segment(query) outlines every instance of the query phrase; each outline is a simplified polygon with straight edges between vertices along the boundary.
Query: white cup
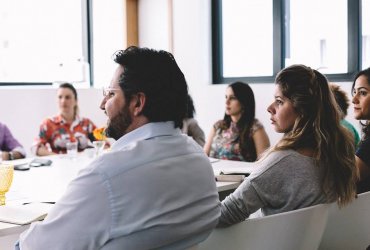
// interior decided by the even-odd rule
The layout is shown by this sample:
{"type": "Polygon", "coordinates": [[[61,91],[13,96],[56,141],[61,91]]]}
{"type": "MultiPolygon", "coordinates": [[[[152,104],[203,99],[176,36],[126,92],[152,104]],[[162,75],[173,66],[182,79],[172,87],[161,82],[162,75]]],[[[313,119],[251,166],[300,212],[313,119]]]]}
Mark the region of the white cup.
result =
{"type": "Polygon", "coordinates": [[[77,156],[78,150],[78,142],[67,142],[66,144],[67,154],[69,157],[73,158],[77,156]]]}

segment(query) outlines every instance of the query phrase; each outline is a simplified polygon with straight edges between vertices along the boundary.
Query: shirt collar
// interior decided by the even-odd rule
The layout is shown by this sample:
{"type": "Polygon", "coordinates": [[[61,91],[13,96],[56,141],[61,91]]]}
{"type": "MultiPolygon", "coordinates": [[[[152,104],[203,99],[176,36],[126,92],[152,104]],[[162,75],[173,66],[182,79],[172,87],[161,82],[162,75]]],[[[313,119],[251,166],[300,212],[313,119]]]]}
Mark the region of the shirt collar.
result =
{"type": "Polygon", "coordinates": [[[174,122],[172,121],[168,121],[166,122],[158,122],[148,123],[126,134],[117,140],[112,146],[112,150],[117,150],[133,142],[150,139],[155,137],[171,135],[180,135],[181,133],[180,129],[178,128],[174,128],[174,122]]]}
{"type": "MultiPolygon", "coordinates": [[[[53,118],[55,119],[53,119],[55,123],[61,124],[65,124],[67,123],[64,118],[60,115],[57,116],[53,118]]],[[[75,118],[75,120],[71,123],[75,124],[76,123],[78,124],[80,122],[80,118],[77,114],[75,118]]]]}

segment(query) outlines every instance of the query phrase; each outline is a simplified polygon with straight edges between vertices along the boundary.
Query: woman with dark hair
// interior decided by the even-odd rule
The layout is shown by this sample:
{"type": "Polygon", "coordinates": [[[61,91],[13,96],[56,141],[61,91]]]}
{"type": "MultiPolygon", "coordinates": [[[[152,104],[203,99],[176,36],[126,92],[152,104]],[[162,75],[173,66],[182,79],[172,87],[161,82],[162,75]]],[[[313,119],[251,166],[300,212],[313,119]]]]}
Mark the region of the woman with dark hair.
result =
{"type": "Polygon", "coordinates": [[[186,134],[191,137],[202,147],[204,146],[205,142],[205,135],[203,131],[198,124],[198,123],[194,118],[195,113],[195,109],[193,101],[191,96],[189,95],[188,94],[187,107],[187,112],[186,119],[183,120],[182,133],[186,134]]]}
{"type": "Polygon", "coordinates": [[[327,79],[319,72],[303,65],[292,65],[279,72],[275,80],[276,84],[273,103],[267,109],[271,116],[272,124],[276,132],[285,134],[256,164],[256,170],[244,180],[242,184],[221,203],[221,215],[218,226],[226,226],[243,221],[251,214],[259,210],[259,215],[265,216],[302,208],[322,203],[336,202],[341,206],[351,202],[355,195],[355,183],[357,176],[354,155],[354,146],[351,139],[351,135],[340,123],[340,115],[336,106],[337,105],[328,85],[327,79]]]}
{"type": "Polygon", "coordinates": [[[361,123],[363,127],[363,135],[357,149],[355,154],[356,164],[360,174],[360,180],[357,186],[357,192],[360,193],[370,191],[370,121],[370,68],[360,71],[355,77],[352,87],[352,102],[354,106],[354,119],[365,121],[361,123]]]}
{"type": "Polygon", "coordinates": [[[57,154],[66,152],[66,143],[78,141],[78,148],[80,151],[86,148],[90,142],[88,136],[97,127],[88,119],[79,117],[78,112],[78,103],[77,92],[73,85],[69,83],[65,83],[60,85],[57,91],[58,104],[59,108],[59,115],[44,120],[41,125],[40,128],[39,136],[32,148],[33,153],[39,156],[57,154]]]}
{"type": "Polygon", "coordinates": [[[214,158],[252,162],[257,160],[258,158],[270,145],[268,137],[262,125],[255,117],[255,101],[253,92],[248,84],[241,82],[236,82],[229,85],[226,90],[226,107],[224,119],[215,123],[207,139],[204,149],[207,155],[214,158]]]}

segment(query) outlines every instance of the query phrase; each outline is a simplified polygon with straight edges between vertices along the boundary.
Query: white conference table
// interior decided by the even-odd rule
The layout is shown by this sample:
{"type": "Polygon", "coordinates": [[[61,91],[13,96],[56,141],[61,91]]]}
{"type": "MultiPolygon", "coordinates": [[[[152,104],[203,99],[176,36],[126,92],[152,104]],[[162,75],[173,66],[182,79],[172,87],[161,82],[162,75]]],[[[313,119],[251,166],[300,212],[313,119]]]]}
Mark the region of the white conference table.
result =
{"type": "MultiPolygon", "coordinates": [[[[79,170],[91,162],[94,158],[83,153],[80,153],[76,158],[71,158],[66,155],[61,155],[45,157],[53,161],[52,166],[33,167],[27,171],[14,171],[14,176],[12,185],[9,192],[6,195],[6,202],[10,205],[17,205],[32,202],[56,202],[65,191],[67,186],[72,179],[76,177],[79,170]]],[[[252,170],[250,164],[233,161],[210,159],[215,173],[226,172],[241,171],[249,174],[252,170]]],[[[0,246],[3,246],[3,241],[10,237],[10,241],[14,243],[14,237],[18,237],[18,235],[29,227],[29,225],[23,225],[23,226],[7,223],[0,222],[0,246]]],[[[230,191],[235,189],[239,186],[240,182],[216,182],[218,192],[230,191]]]]}

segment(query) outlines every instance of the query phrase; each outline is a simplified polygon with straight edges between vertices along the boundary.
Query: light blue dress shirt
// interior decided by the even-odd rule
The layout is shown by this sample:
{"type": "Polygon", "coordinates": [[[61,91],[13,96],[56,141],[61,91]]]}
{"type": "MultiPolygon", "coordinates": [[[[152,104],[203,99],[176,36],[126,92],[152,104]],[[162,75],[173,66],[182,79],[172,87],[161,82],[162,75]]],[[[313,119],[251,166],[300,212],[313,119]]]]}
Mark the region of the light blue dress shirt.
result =
{"type": "Polygon", "coordinates": [[[158,248],[163,249],[183,249],[203,241],[217,224],[220,213],[220,206],[213,172],[209,161],[202,149],[190,138],[181,134],[180,129],[175,129],[172,121],[147,124],[125,135],[112,145],[111,151],[94,160],[90,165],[80,171],[78,175],[69,185],[66,192],[51,211],[44,221],[32,224],[29,230],[23,233],[20,237],[19,243],[21,249],[69,249],[133,249],[137,250],[158,248]]]}

